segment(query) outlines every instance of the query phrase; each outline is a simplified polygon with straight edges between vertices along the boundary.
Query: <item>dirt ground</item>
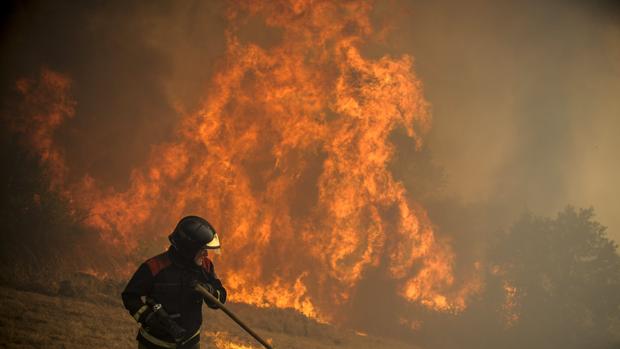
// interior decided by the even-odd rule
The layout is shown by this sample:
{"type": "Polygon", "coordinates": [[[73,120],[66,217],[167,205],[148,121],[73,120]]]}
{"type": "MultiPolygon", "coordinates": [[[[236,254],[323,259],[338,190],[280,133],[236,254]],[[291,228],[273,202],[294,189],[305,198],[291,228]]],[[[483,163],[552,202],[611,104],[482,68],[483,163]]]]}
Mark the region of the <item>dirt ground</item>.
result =
{"type": "MultiPolygon", "coordinates": [[[[136,348],[135,336],[138,324],[126,313],[119,300],[105,294],[93,295],[86,300],[68,296],[48,295],[0,286],[0,348],[60,348],[64,349],[85,348],[136,348]]],[[[230,304],[230,308],[234,311],[260,334],[272,342],[274,348],[315,348],[319,349],[338,348],[415,349],[415,346],[375,337],[360,335],[351,330],[341,329],[315,322],[291,310],[273,309],[263,309],[243,304],[230,304]]],[[[201,335],[202,348],[248,349],[261,347],[222,312],[209,309],[205,306],[205,321],[201,335]]]]}

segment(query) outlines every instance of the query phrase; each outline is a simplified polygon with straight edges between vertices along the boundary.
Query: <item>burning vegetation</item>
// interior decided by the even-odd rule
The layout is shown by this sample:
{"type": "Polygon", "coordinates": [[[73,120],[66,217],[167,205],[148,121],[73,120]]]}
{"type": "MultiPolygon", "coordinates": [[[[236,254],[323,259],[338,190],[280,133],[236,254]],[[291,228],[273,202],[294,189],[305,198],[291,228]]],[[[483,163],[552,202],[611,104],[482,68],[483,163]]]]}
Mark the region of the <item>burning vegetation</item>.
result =
{"type": "Polygon", "coordinates": [[[68,201],[73,209],[87,212],[83,223],[99,232],[104,241],[128,253],[146,241],[161,241],[174,221],[188,212],[203,212],[222,233],[225,253],[218,263],[235,300],[263,306],[292,307],[313,318],[330,321],[340,305],[346,303],[367,268],[383,264],[399,285],[401,297],[436,310],[456,312],[465,309],[467,298],[478,291],[480,285],[475,280],[464,285],[455,284],[453,273],[454,255],[448,242],[437,239],[423,206],[406,198],[406,189],[387,170],[395,149],[388,137],[397,128],[403,128],[420,148],[431,121],[420,82],[414,73],[411,56],[364,58],[358,48],[376,34],[368,18],[372,7],[369,3],[309,2],[241,2],[227,10],[226,52],[198,111],[180,117],[173,141],[156,145],[146,163],[133,169],[128,189],[122,192],[103,185],[85,173],[75,181],[67,180],[72,165],[63,158],[63,150],[54,141],[54,131],[74,115],[71,78],[45,68],[36,80],[20,80],[16,86],[24,98],[24,118],[19,126],[47,170],[51,188],[68,201]],[[238,39],[238,25],[252,17],[264,18],[265,25],[281,31],[280,41],[267,48],[238,39]]]}

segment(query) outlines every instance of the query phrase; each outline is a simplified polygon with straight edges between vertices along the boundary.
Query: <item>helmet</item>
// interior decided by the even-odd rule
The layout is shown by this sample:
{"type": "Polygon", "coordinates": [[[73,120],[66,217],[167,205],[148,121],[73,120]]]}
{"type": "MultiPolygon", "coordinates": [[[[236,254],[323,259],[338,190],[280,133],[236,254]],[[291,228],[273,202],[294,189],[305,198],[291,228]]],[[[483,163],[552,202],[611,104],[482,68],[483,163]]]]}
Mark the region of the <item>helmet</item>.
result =
{"type": "Polygon", "coordinates": [[[193,258],[202,248],[215,249],[220,249],[220,244],[219,239],[215,230],[205,219],[197,216],[186,216],[179,221],[174,230],[169,236],[169,240],[173,247],[183,256],[189,258],[193,258]]]}

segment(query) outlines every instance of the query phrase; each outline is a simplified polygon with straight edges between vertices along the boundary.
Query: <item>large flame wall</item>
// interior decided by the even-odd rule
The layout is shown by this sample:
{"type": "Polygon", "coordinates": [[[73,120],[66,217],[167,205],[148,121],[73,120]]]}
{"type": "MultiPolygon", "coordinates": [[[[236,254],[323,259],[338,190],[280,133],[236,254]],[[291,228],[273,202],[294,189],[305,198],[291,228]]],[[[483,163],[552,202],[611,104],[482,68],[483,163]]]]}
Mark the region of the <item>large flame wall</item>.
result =
{"type": "Polygon", "coordinates": [[[17,87],[24,96],[24,133],[48,171],[51,189],[60,193],[75,208],[89,213],[83,223],[98,230],[106,242],[128,252],[167,234],[181,216],[196,213],[209,219],[220,233],[224,254],[215,263],[234,300],[256,304],[295,308],[309,316],[329,321],[338,307],[345,304],[368,268],[383,266],[398,283],[400,296],[439,311],[457,311],[465,308],[468,295],[477,291],[477,284],[456,285],[453,273],[454,256],[448,243],[437,239],[424,208],[406,198],[405,187],[393,178],[387,167],[395,151],[388,137],[396,128],[403,128],[419,147],[431,124],[428,108],[409,56],[371,59],[362,56],[360,48],[374,33],[369,17],[373,6],[365,2],[274,1],[270,2],[241,2],[230,5],[227,14],[226,51],[198,110],[181,117],[172,142],[154,145],[149,159],[132,171],[127,190],[119,191],[100,183],[87,174],[69,181],[71,168],[53,134],[75,112],[71,78],[44,68],[40,79],[20,80],[17,87]],[[263,19],[266,26],[281,31],[281,38],[268,48],[239,39],[239,26],[250,17],[263,19]]]}

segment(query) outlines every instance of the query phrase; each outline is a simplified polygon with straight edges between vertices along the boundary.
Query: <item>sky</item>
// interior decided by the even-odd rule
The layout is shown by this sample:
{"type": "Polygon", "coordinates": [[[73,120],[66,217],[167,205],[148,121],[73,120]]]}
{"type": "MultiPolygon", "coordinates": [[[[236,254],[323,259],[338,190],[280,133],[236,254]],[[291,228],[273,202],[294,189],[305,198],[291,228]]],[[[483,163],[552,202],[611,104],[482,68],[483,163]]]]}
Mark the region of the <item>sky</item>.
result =
{"type": "Polygon", "coordinates": [[[598,220],[609,228],[608,234],[620,242],[620,186],[616,178],[620,168],[620,138],[616,137],[620,129],[620,22],[618,2],[556,1],[521,1],[517,2],[476,0],[467,2],[449,1],[416,1],[405,4],[407,14],[397,17],[394,36],[386,43],[396,52],[411,52],[415,58],[415,69],[424,84],[424,91],[432,107],[433,127],[426,144],[435,162],[444,168],[447,177],[443,194],[457,197],[466,202],[483,202],[510,206],[516,211],[528,210],[543,215],[553,215],[565,206],[594,207],[598,220]]]}

